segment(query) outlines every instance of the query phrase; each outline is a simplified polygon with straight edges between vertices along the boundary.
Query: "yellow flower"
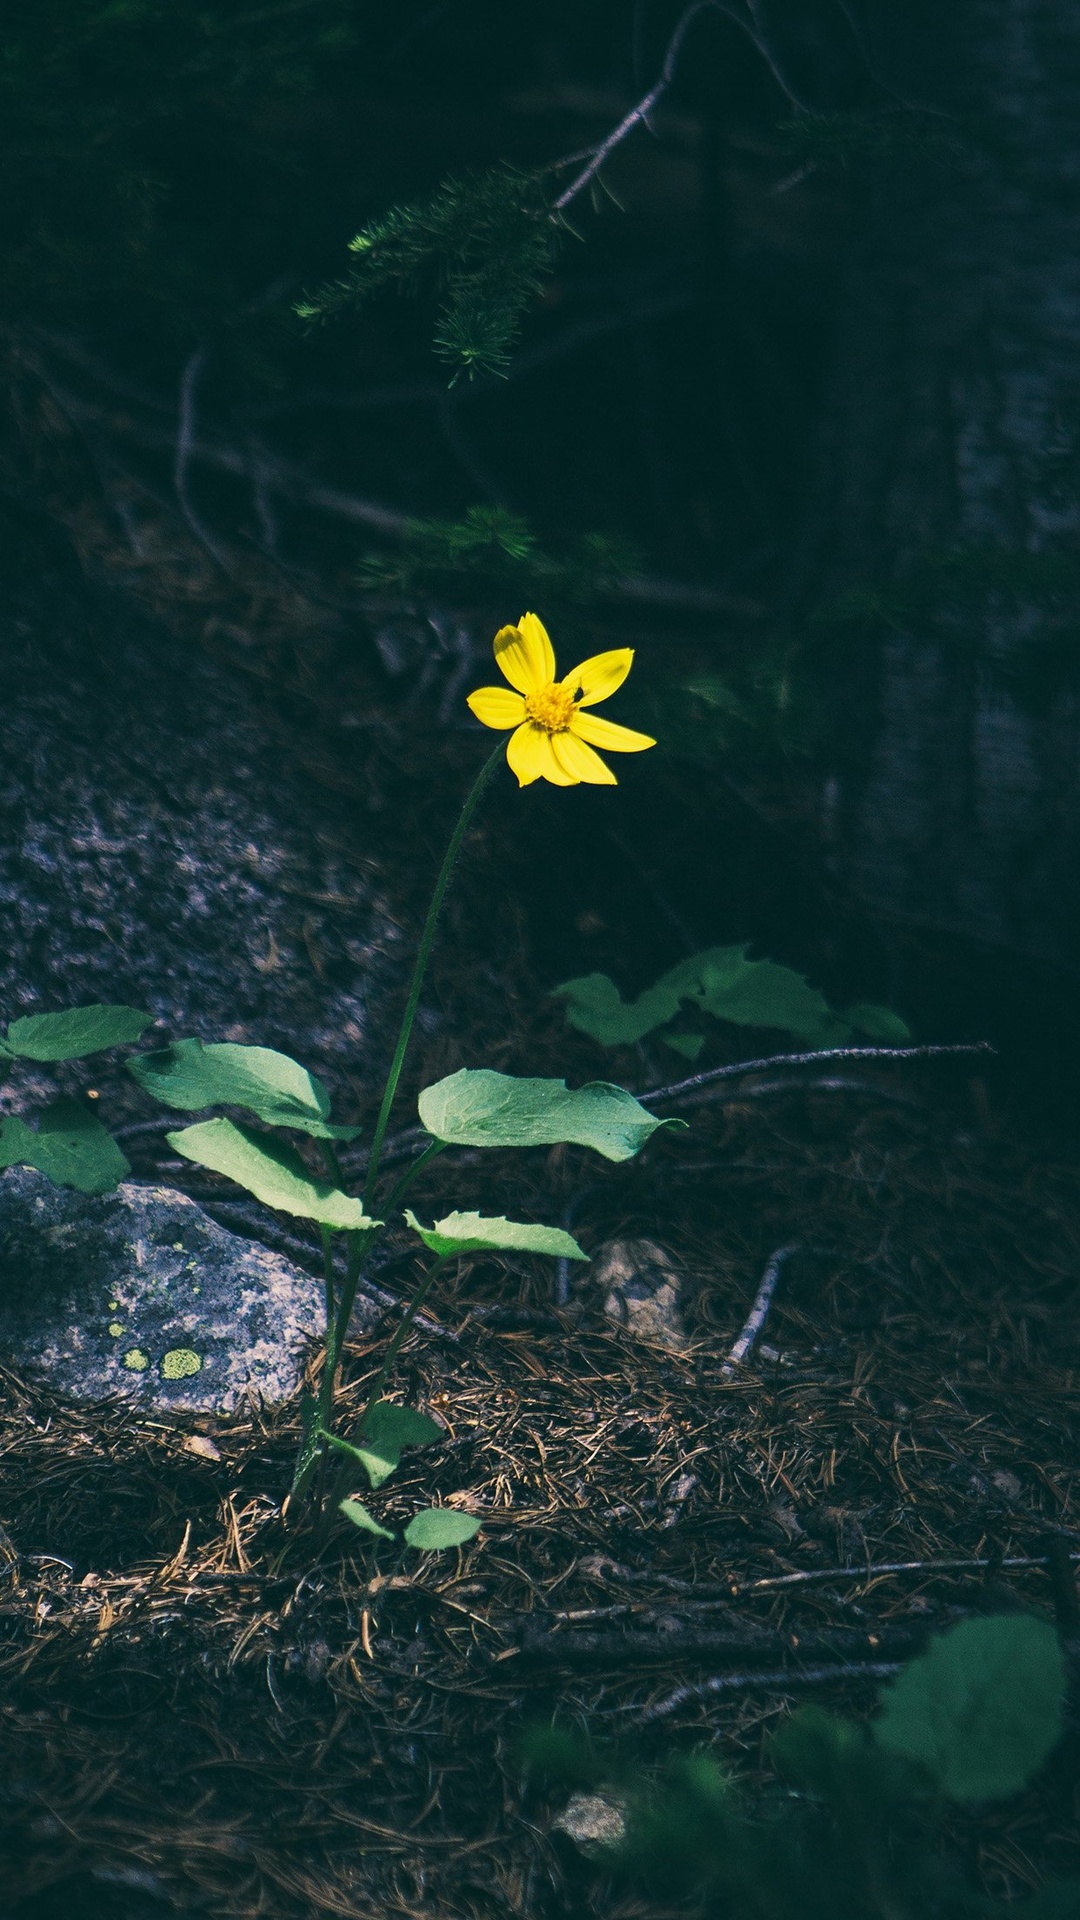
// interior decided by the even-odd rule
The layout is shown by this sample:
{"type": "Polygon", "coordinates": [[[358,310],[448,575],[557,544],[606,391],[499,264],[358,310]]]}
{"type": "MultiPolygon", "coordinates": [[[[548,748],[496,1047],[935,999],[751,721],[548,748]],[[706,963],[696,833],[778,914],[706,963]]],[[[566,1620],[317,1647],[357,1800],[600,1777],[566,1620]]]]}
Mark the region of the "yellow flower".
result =
{"type": "Polygon", "coordinates": [[[541,777],[561,787],[580,783],[617,784],[615,776],[592,748],[638,753],[657,743],[650,737],[584,711],[613,694],[629,674],[634,650],[617,649],[589,658],[561,680],[557,680],[554,650],[542,622],[532,613],[524,613],[516,627],[506,626],[494,638],[494,657],[511,690],[500,687],[481,688],[468,697],[469,708],[484,725],[499,730],[514,729],[507,746],[507,760],[523,788],[541,777]]]}

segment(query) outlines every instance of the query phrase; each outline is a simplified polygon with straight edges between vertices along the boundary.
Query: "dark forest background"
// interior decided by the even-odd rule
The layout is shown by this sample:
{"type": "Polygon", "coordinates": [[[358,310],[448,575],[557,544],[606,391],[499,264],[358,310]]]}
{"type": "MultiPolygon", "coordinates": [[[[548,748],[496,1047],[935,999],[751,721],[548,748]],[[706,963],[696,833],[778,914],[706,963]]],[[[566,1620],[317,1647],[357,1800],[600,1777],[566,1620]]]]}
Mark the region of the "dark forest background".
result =
{"type": "Polygon", "coordinates": [[[1080,14],[1048,0],[742,0],[688,11],[665,0],[552,0],[531,9],[483,0],[175,5],[172,0],[9,0],[0,29],[0,261],[5,375],[0,476],[6,565],[72,550],[93,590],[134,600],[175,634],[174,666],[207,646],[325,732],[344,702],[366,700],[405,784],[469,734],[462,696],[485,666],[493,627],[535,605],[567,659],[626,639],[640,652],[621,717],[654,726],[664,750],[627,771],[611,891],[638,897],[637,919],[595,903],[595,856],[581,827],[560,871],[573,911],[538,916],[538,973],[552,980],[601,963],[630,991],[695,944],[750,938],[837,993],[889,999],[925,1038],[994,1037],[1036,1090],[1068,1102],[1076,1046],[1078,506],[1080,491],[1080,14]],[[493,360],[467,366],[446,335],[447,297],[463,260],[490,306],[500,258],[483,216],[484,179],[509,166],[533,208],[549,206],[657,78],[683,24],[670,86],[571,205],[493,360]],[[458,240],[318,323],[296,311],[360,264],[348,241],[402,206],[414,237],[440,190],[450,193],[458,240]]]}

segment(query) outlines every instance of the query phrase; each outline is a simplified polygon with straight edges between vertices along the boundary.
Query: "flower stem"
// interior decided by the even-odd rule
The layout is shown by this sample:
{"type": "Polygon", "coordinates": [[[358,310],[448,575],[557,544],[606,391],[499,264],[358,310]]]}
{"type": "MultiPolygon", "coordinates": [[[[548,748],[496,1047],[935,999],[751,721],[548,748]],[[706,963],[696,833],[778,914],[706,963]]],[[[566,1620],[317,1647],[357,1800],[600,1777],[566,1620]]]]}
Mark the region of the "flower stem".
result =
{"type": "Polygon", "coordinates": [[[443,899],[465,835],[479,800],[505,752],[501,741],[481,769],[464,803],[439,872],[421,936],[409,993],[372,1141],[363,1196],[364,1212],[370,1214],[384,1140],[414,1022],[443,899]]]}
{"type": "MultiPolygon", "coordinates": [[[[378,1228],[350,1236],[350,1251],[345,1279],[338,1308],[334,1343],[337,1353],[342,1352],[348,1330],[362,1269],[364,1253],[370,1251],[385,1229],[378,1228]]],[[[405,1171],[381,1207],[388,1220],[418,1174],[434,1157],[445,1149],[445,1143],[433,1140],[405,1171]]]]}

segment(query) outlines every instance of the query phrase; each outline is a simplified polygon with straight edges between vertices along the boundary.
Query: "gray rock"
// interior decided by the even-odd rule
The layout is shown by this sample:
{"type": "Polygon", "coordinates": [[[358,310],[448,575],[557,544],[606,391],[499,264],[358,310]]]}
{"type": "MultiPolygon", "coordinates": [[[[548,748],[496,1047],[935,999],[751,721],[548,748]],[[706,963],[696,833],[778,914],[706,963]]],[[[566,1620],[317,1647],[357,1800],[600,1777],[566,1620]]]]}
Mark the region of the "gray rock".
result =
{"type": "MultiPolygon", "coordinates": [[[[241,676],[142,614],[103,583],[85,579],[56,543],[41,542],[30,526],[13,533],[0,512],[0,653],[5,667],[0,720],[0,1013],[4,1019],[99,1001],[145,1008],[160,1024],[147,1046],[188,1035],[278,1047],[329,1081],[342,1120],[366,1077],[382,1066],[393,1042],[384,1006],[397,1016],[401,934],[381,906],[355,845],[350,805],[302,775],[295,743],[241,676]]],[[[2,1091],[5,1111],[90,1085],[101,1091],[101,1118],[109,1125],[155,1113],[111,1053],[47,1073],[22,1064],[2,1091]]]]}
{"type": "Polygon", "coordinates": [[[249,1397],[266,1405],[286,1400],[300,1384],[307,1344],[322,1331],[321,1284],[277,1254],[223,1230],[186,1196],[169,1188],[124,1184],[107,1196],[91,1197],[55,1187],[33,1170],[14,1170],[0,1178],[0,1349],[8,1363],[78,1400],[93,1401],[120,1394],[147,1411],[233,1411],[249,1397]]]}
{"type": "Polygon", "coordinates": [[[574,1794],[552,1823],[553,1831],[563,1834],[586,1855],[595,1855],[620,1844],[626,1833],[625,1809],[618,1800],[605,1794],[580,1792],[574,1794]]]}
{"type": "Polygon", "coordinates": [[[589,1278],[605,1291],[604,1311],[634,1335],[674,1351],[683,1351],[691,1344],[681,1312],[682,1278],[667,1252],[654,1241],[644,1238],[607,1241],[593,1256],[589,1278]]]}

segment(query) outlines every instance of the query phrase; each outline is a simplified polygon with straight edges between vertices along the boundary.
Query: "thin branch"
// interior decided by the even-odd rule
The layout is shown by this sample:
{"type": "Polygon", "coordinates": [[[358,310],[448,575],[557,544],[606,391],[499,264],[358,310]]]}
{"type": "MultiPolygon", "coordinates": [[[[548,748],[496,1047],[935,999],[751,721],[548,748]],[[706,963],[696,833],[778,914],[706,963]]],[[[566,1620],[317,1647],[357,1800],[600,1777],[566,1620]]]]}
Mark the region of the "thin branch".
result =
{"type": "Polygon", "coordinates": [[[667,1717],[689,1702],[728,1692],[741,1691],[787,1692],[795,1688],[890,1678],[900,1671],[902,1663],[886,1661],[836,1663],[803,1669],[755,1671],[714,1676],[704,1681],[682,1685],[640,1716],[645,1724],[667,1717]]]}
{"type": "Polygon", "coordinates": [[[988,1041],[964,1043],[899,1047],[851,1047],[772,1055],[715,1068],[662,1088],[649,1090],[635,1095],[640,1103],[648,1105],[694,1093],[698,1089],[729,1079],[775,1067],[817,1064],[837,1060],[893,1060],[950,1057],[995,1056],[997,1051],[988,1041]]]}
{"type": "Polygon", "coordinates": [[[784,1265],[799,1249],[798,1243],[791,1243],[774,1251],[768,1261],[749,1315],[721,1370],[722,1377],[730,1377],[738,1366],[744,1363],[752,1350],[765,1324],[784,1265]]]}
{"type": "Polygon", "coordinates": [[[561,214],[596,176],[611,154],[639,124],[648,125],[648,118],[673,82],[684,43],[692,25],[704,12],[717,12],[730,20],[749,37],[787,99],[800,111],[810,111],[810,107],[792,87],[764,33],[759,16],[758,0],[747,0],[750,19],[722,0],[695,0],[679,21],[668,43],[660,73],[655,83],[593,151],[586,165],[554,203],[555,212],[561,214]]]}
{"type": "Polygon", "coordinates": [[[563,211],[592,180],[614,150],[638,124],[643,123],[672,83],[682,48],[690,28],[699,16],[708,11],[728,12],[719,0],[694,0],[677,25],[668,45],[659,77],[652,87],[595,149],[587,164],[554,204],[557,212],[563,211]]]}

